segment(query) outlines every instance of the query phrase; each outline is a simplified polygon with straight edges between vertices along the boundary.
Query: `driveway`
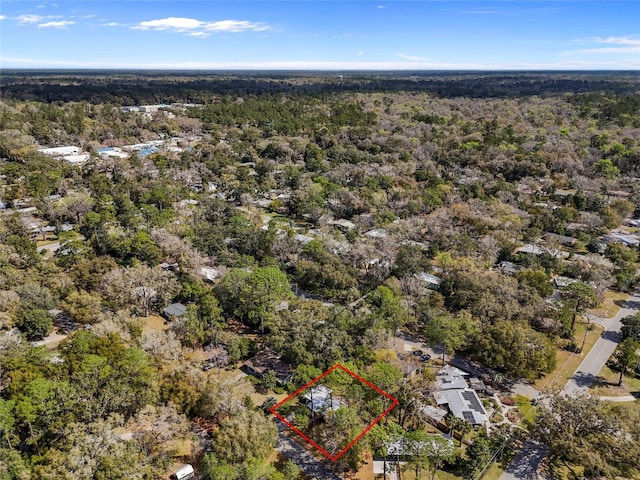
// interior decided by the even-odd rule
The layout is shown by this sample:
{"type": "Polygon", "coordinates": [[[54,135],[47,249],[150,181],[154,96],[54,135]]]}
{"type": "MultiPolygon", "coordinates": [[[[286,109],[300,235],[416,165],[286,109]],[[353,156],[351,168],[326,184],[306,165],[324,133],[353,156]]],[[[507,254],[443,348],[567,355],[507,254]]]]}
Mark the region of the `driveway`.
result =
{"type": "MultiPolygon", "coordinates": [[[[289,436],[284,433],[288,427],[281,422],[276,420],[279,438],[276,447],[278,451],[291,460],[311,479],[324,480],[341,480],[341,477],[328,468],[327,463],[332,462],[329,460],[323,461],[319,460],[302,446],[293,436],[289,436]]],[[[305,440],[300,439],[301,442],[305,440]]]]}
{"type": "Polygon", "coordinates": [[[525,443],[521,449],[514,458],[505,472],[500,478],[502,480],[528,480],[540,478],[537,471],[541,462],[547,455],[547,447],[533,440],[529,439],[525,443]]]}

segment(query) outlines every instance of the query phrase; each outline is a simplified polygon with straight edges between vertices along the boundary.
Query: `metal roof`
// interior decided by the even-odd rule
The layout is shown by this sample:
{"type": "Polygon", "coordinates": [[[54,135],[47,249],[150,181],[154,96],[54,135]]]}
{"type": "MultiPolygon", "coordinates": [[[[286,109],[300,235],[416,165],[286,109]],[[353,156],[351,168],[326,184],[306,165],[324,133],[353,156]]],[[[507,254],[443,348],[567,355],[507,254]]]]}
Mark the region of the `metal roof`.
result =
{"type": "Polygon", "coordinates": [[[184,315],[186,313],[187,307],[184,305],[180,303],[174,303],[164,308],[163,311],[166,315],[172,317],[184,315]]]}

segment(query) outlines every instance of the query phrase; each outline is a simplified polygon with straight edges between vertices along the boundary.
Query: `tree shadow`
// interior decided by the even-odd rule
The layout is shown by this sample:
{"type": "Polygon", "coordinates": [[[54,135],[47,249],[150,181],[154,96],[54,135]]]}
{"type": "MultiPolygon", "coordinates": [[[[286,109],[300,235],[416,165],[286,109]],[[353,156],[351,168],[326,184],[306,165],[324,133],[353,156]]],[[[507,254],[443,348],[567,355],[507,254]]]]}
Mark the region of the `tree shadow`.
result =
{"type": "Polygon", "coordinates": [[[572,378],[578,387],[585,388],[589,387],[596,382],[598,377],[590,373],[580,372],[576,372],[572,378]]]}
{"type": "Polygon", "coordinates": [[[622,334],[618,332],[610,331],[605,331],[601,334],[601,338],[612,341],[612,342],[619,343],[622,339],[622,334]]]}

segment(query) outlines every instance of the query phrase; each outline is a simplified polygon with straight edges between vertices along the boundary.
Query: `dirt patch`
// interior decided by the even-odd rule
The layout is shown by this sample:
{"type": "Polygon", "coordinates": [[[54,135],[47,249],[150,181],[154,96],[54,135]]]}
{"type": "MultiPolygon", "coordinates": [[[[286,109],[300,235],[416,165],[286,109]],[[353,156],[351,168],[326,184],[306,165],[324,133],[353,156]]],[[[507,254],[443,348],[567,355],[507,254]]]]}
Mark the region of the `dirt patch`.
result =
{"type": "Polygon", "coordinates": [[[46,346],[50,349],[55,349],[68,335],[59,334],[53,333],[39,341],[33,342],[38,346],[46,346]]]}
{"type": "Polygon", "coordinates": [[[142,332],[148,332],[154,330],[165,330],[169,329],[169,324],[165,320],[165,319],[157,315],[151,315],[147,317],[140,317],[139,319],[142,324],[142,332]]]}

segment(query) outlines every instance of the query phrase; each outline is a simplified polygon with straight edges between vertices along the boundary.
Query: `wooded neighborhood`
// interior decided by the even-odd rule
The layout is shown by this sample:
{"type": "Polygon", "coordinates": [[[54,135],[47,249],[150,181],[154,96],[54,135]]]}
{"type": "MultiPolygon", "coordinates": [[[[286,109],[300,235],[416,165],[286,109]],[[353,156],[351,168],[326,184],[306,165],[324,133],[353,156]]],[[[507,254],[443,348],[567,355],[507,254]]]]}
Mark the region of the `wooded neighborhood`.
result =
{"type": "MultiPolygon", "coordinates": [[[[640,299],[634,296],[640,281],[640,76],[635,72],[302,73],[90,72],[3,71],[0,113],[0,480],[201,478],[205,480],[396,479],[500,478],[522,446],[533,439],[549,448],[534,468],[551,479],[640,477],[640,299]],[[333,463],[270,414],[272,407],[338,364],[395,398],[399,404],[333,463]]],[[[391,405],[388,399],[339,370],[284,407],[281,415],[328,450],[336,453],[391,405]]]]}

